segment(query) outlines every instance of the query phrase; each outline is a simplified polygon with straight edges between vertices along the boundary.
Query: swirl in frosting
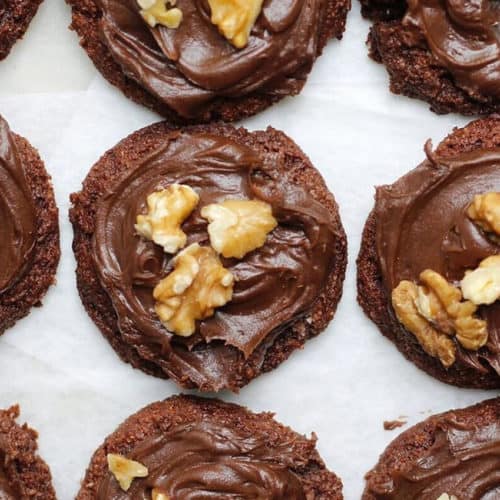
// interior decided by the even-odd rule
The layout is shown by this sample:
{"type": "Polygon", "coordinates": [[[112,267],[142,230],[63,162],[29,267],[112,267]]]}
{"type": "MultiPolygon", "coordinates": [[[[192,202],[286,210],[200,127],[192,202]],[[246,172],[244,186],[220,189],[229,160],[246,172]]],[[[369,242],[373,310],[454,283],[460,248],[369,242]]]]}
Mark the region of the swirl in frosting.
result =
{"type": "Polygon", "coordinates": [[[8,125],[0,116],[0,263],[0,293],[4,293],[14,286],[23,275],[32,257],[35,245],[36,217],[32,196],[26,179],[24,169],[17,150],[15,142],[8,125]]]}
{"type": "Polygon", "coordinates": [[[463,424],[450,418],[439,424],[433,444],[415,463],[398,471],[391,472],[391,479],[383,484],[368,483],[368,491],[376,498],[382,500],[437,500],[444,492],[459,499],[476,500],[493,500],[500,497],[500,424],[496,422],[477,428],[463,424]]]}
{"type": "Polygon", "coordinates": [[[150,28],[141,17],[136,0],[97,0],[103,12],[101,23],[102,38],[122,70],[151,94],[185,118],[194,117],[218,97],[237,98],[256,92],[273,97],[296,94],[300,91],[318,53],[318,24],[324,5],[323,0],[265,0],[263,9],[252,30],[248,45],[242,49],[236,49],[220,33],[210,20],[210,9],[206,0],[177,0],[176,6],[183,12],[183,20],[179,28],[171,29],[161,26],[150,28]]]}
{"type": "Polygon", "coordinates": [[[127,492],[122,491],[110,471],[105,475],[97,491],[97,500],[151,500],[151,493],[154,488],[175,500],[208,499],[247,499],[306,500],[300,480],[292,471],[294,462],[292,443],[286,443],[271,449],[262,437],[243,435],[236,429],[230,429],[208,422],[195,424],[178,426],[163,435],[148,437],[140,443],[128,454],[128,458],[138,461],[147,467],[149,474],[145,479],[135,479],[127,492]]]}
{"type": "MultiPolygon", "coordinates": [[[[466,210],[475,195],[487,192],[500,192],[500,149],[485,150],[479,149],[472,152],[459,154],[450,158],[435,157],[429,154],[429,159],[391,186],[384,186],[377,189],[375,212],[377,223],[376,243],[385,288],[390,292],[403,280],[418,282],[420,273],[426,269],[432,269],[456,284],[463,278],[467,270],[475,269],[484,258],[500,253],[500,247],[466,215],[466,210]]],[[[494,304],[479,308],[480,316],[487,320],[489,337],[487,345],[476,352],[464,350],[457,342],[457,362],[484,373],[493,370],[500,376],[500,304],[497,300],[494,304]]]]}
{"type": "Polygon", "coordinates": [[[261,364],[269,347],[280,333],[309,312],[324,288],[335,264],[335,248],[339,229],[331,213],[302,188],[290,182],[285,182],[272,153],[263,159],[253,149],[221,136],[172,132],[162,145],[127,171],[123,177],[99,202],[96,214],[96,225],[93,240],[93,258],[101,283],[113,302],[122,338],[130,345],[135,346],[142,357],[158,364],[170,377],[213,390],[234,386],[238,376],[235,367],[242,360],[251,357],[254,363],[261,364]],[[172,261],[159,246],[138,236],[133,229],[137,214],[143,212],[148,194],[173,183],[184,184],[194,189],[201,197],[198,207],[182,226],[188,237],[187,243],[208,244],[207,221],[200,216],[202,206],[232,198],[261,200],[271,205],[273,214],[280,225],[269,235],[263,247],[248,254],[241,260],[223,258],[223,264],[236,278],[232,301],[216,311],[214,316],[198,322],[196,334],[186,339],[168,332],[154,312],[153,288],[169,271],[172,261]]]}
{"type": "Polygon", "coordinates": [[[432,53],[439,63],[450,71],[454,78],[456,84],[474,98],[481,100],[484,96],[500,99],[500,1],[493,0],[408,0],[408,10],[403,23],[417,28],[424,37],[432,53]]]}

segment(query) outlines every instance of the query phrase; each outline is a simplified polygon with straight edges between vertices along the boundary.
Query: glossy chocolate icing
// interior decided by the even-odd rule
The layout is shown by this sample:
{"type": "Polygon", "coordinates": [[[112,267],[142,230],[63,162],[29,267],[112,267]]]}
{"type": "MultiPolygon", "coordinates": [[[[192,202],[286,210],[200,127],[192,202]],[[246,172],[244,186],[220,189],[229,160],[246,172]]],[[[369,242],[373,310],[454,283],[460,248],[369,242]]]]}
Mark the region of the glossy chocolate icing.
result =
{"type": "Polygon", "coordinates": [[[137,164],[132,166],[98,203],[93,241],[94,262],[102,285],[113,302],[121,334],[127,344],[135,346],[143,358],[154,361],[169,375],[178,380],[190,381],[203,389],[215,390],[233,386],[237,376],[235,365],[250,356],[257,367],[262,363],[267,350],[277,336],[296,321],[306,316],[323,289],[335,263],[335,246],[338,230],[330,212],[303,189],[289,182],[283,182],[283,176],[272,153],[263,159],[250,148],[221,136],[172,132],[158,148],[137,164]],[[192,337],[184,338],[172,334],[161,324],[154,311],[153,287],[171,270],[170,257],[159,247],[135,234],[134,225],[137,214],[145,212],[145,200],[150,193],[172,183],[187,184],[198,192],[200,199],[198,207],[182,226],[189,243],[208,244],[207,221],[200,216],[202,206],[230,198],[259,199],[270,204],[279,225],[268,237],[263,247],[246,255],[242,260],[223,259],[223,264],[235,275],[236,281],[232,302],[216,311],[214,316],[198,323],[196,332],[192,337]]]}
{"type": "Polygon", "coordinates": [[[416,27],[423,36],[434,56],[441,65],[448,69],[453,76],[456,84],[471,96],[480,100],[487,96],[500,99],[500,0],[408,0],[408,11],[402,23],[416,27]]]}
{"type": "Polygon", "coordinates": [[[256,92],[269,95],[293,95],[300,91],[318,52],[318,24],[323,10],[324,0],[265,0],[262,12],[251,33],[248,45],[242,49],[237,49],[230,44],[210,21],[210,9],[206,0],[178,0],[176,5],[183,11],[183,21],[178,29],[171,29],[161,26],[150,28],[141,17],[136,0],[97,0],[103,13],[100,25],[103,39],[115,60],[122,68],[124,72],[149,92],[185,118],[195,117],[217,97],[236,98],[256,92]]]}
{"type": "MultiPolygon", "coordinates": [[[[500,247],[482,230],[467,217],[466,210],[475,195],[492,191],[500,192],[500,149],[488,150],[478,149],[472,152],[459,154],[450,158],[438,158],[428,151],[429,159],[392,185],[377,188],[375,209],[377,250],[384,284],[388,294],[403,280],[418,281],[420,273],[427,268],[438,272],[457,285],[468,269],[475,269],[481,260],[491,255],[500,253],[500,247]]],[[[480,315],[488,321],[489,340],[487,345],[477,352],[464,350],[457,342],[457,363],[461,363],[485,373],[488,365],[500,375],[500,303],[480,308],[480,315]]]]}
{"type": "Polygon", "coordinates": [[[156,488],[173,500],[207,499],[211,498],[226,499],[306,500],[299,478],[292,472],[294,462],[293,443],[284,443],[278,447],[271,448],[264,437],[244,435],[236,428],[225,428],[209,422],[203,422],[197,424],[178,426],[163,435],[148,437],[135,447],[126,457],[140,462],[148,468],[149,475],[143,479],[135,479],[127,493],[122,490],[110,472],[105,475],[97,491],[97,500],[150,500],[152,488],[156,488]]]}
{"type": "Polygon", "coordinates": [[[24,169],[18,154],[14,139],[7,123],[0,116],[0,263],[0,293],[6,292],[21,278],[33,255],[36,228],[35,223],[36,216],[33,201],[25,175],[24,169]]]}
{"type": "Polygon", "coordinates": [[[368,492],[380,500],[436,500],[444,493],[455,496],[461,500],[492,500],[500,498],[500,422],[495,422],[479,428],[462,424],[451,417],[438,425],[434,443],[417,462],[399,471],[393,471],[387,482],[378,485],[368,481],[368,492]]]}

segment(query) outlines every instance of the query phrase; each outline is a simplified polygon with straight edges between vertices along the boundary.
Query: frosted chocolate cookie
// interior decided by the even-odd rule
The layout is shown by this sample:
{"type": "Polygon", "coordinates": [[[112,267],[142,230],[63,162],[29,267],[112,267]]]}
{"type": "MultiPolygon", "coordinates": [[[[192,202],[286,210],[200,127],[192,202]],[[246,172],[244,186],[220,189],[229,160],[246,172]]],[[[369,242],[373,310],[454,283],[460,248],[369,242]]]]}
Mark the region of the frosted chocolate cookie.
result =
{"type": "Polygon", "coordinates": [[[462,387],[500,388],[500,212],[500,118],[492,117],[473,122],[463,129],[457,129],[433,151],[430,144],[426,145],[427,159],[415,169],[391,185],[377,188],[375,206],[365,226],[358,262],[358,300],[366,313],[403,354],[420,368],[442,381],[462,387]]]}
{"type": "Polygon", "coordinates": [[[89,173],[80,192],[73,195],[70,215],[74,230],[74,250],[78,264],[77,271],[78,289],[88,313],[122,358],[148,373],[174,379],[179,385],[213,392],[226,388],[236,391],[261,373],[273,369],[309,339],[324,330],[332,318],[341,293],[346,263],[346,241],[335,200],[320,175],[301,150],[284,133],[271,129],[254,133],[220,124],[176,129],[163,122],[136,132],[103,156],[89,173]]]}
{"type": "Polygon", "coordinates": [[[243,407],[214,400],[183,396],[177,396],[148,406],[126,420],[104,443],[94,454],[76,500],[146,499],[157,500],[173,499],[184,500],[195,498],[223,498],[285,500],[325,499],[342,500],[342,483],[333,473],[327,470],[315,447],[316,439],[309,439],[276,422],[270,413],[255,414],[243,407]]]}
{"type": "Polygon", "coordinates": [[[0,263],[0,334],[29,312],[32,306],[39,306],[49,286],[53,283],[60,254],[59,243],[58,211],[55,202],[51,181],[37,152],[25,139],[13,133],[4,119],[0,117],[0,263]]]}
{"type": "Polygon", "coordinates": [[[55,500],[56,496],[52,484],[52,480],[49,468],[43,460],[37,455],[37,432],[30,428],[25,424],[21,426],[17,424],[16,420],[19,416],[19,406],[14,406],[7,410],[0,410],[0,499],[5,500],[55,500]]]}
{"type": "Polygon", "coordinates": [[[351,0],[254,0],[250,1],[190,0],[67,0],[73,10],[72,28],[78,33],[82,45],[96,66],[106,79],[135,101],[155,110],[170,120],[181,123],[236,120],[255,114],[286,96],[299,94],[315,61],[330,38],[341,38],[351,0]]]}
{"type": "Polygon", "coordinates": [[[432,110],[437,113],[455,112],[467,115],[487,114],[500,111],[500,32],[498,28],[500,21],[500,3],[496,0],[488,0],[472,3],[465,0],[450,2],[443,0],[411,0],[406,1],[374,0],[362,0],[364,15],[376,20],[369,36],[368,43],[372,57],[385,65],[390,76],[390,87],[392,92],[420,99],[430,103],[432,110]]]}
{"type": "Polygon", "coordinates": [[[404,432],[392,442],[381,456],[378,463],[366,476],[366,488],[361,500],[492,500],[500,497],[500,478],[498,472],[500,468],[500,399],[496,398],[464,409],[454,410],[431,417],[404,432]]]}
{"type": "Polygon", "coordinates": [[[22,38],[42,1],[43,0],[0,0],[0,60],[4,59],[9,53],[11,49],[18,39],[22,38]]]}

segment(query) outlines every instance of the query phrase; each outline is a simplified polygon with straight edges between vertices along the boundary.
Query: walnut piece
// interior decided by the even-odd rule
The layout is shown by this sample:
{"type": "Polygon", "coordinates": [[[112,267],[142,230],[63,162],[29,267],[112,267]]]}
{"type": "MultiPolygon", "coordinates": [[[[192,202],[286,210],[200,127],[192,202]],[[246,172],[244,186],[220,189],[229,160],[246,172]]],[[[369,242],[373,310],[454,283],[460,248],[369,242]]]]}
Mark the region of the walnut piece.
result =
{"type": "Polygon", "coordinates": [[[134,478],[143,478],[148,476],[148,469],[142,464],[136,461],[128,459],[118,454],[108,454],[107,457],[108,468],[112,474],[113,474],[123,491],[128,491],[134,478]]]}
{"type": "Polygon", "coordinates": [[[424,350],[430,355],[439,358],[444,367],[449,367],[455,362],[456,348],[450,337],[455,336],[457,341],[466,349],[475,351],[485,345],[488,340],[487,322],[473,316],[477,309],[477,305],[470,301],[463,301],[462,293],[460,289],[447,282],[445,278],[435,271],[425,270],[420,275],[421,287],[410,281],[403,280],[392,292],[392,302],[397,318],[410,332],[414,334],[424,350]]]}
{"type": "Polygon", "coordinates": [[[267,236],[278,224],[272,213],[271,205],[258,200],[227,200],[219,204],[206,205],[201,211],[201,215],[209,221],[208,230],[212,247],[226,258],[234,257],[240,259],[250,252],[264,245],[267,236]]]}
{"type": "Polygon", "coordinates": [[[486,321],[473,317],[477,309],[476,305],[470,301],[462,301],[462,293],[460,289],[448,283],[445,278],[435,271],[429,270],[425,270],[420,275],[420,279],[437,298],[442,305],[450,320],[457,339],[464,348],[470,350],[476,350],[485,345],[488,339],[488,333],[486,321]]]}
{"type": "Polygon", "coordinates": [[[175,269],[155,286],[153,294],[156,301],[155,311],[166,328],[178,335],[186,337],[192,335],[196,328],[196,320],[204,319],[213,315],[216,307],[221,307],[231,300],[233,291],[234,277],[228,270],[224,268],[217,255],[211,247],[202,247],[198,244],[194,243],[178,254],[173,261],[175,269]]]}
{"type": "Polygon", "coordinates": [[[444,493],[440,495],[436,500],[458,500],[456,496],[454,495],[449,495],[446,493],[444,493]]]}
{"type": "Polygon", "coordinates": [[[167,494],[160,492],[161,491],[153,487],[152,492],[152,500],[170,500],[170,498],[167,494]]]}
{"type": "Polygon", "coordinates": [[[211,22],[218,27],[220,32],[227,38],[227,40],[237,48],[244,48],[248,43],[250,33],[262,9],[263,0],[207,0],[211,10],[211,22]]]}
{"type": "Polygon", "coordinates": [[[136,231],[144,237],[163,247],[166,253],[174,254],[186,245],[187,238],[185,233],[181,230],[181,225],[189,216],[198,204],[199,198],[198,194],[189,186],[176,184],[172,184],[165,189],[150,194],[147,198],[148,214],[138,214],[135,227],[136,231]]]}
{"type": "Polygon", "coordinates": [[[420,314],[415,303],[418,297],[418,288],[416,284],[410,281],[404,280],[392,291],[392,302],[397,318],[410,332],[414,334],[422,347],[430,356],[439,358],[442,364],[446,367],[451,366],[455,361],[456,348],[452,340],[444,334],[435,329],[425,317],[420,314]]]}
{"type": "Polygon", "coordinates": [[[183,18],[183,12],[178,8],[173,8],[176,3],[176,0],[136,0],[141,8],[140,13],[143,18],[148,24],[150,27],[154,28],[158,24],[162,25],[168,28],[175,29],[179,27],[183,18]]]}
{"type": "Polygon", "coordinates": [[[475,195],[473,201],[469,206],[467,210],[467,215],[479,226],[485,231],[489,233],[495,233],[496,236],[500,236],[500,193],[494,192],[490,192],[482,194],[475,195]]]}
{"type": "Polygon", "coordinates": [[[488,305],[493,303],[500,298],[500,255],[496,255],[487,258],[482,261],[477,269],[467,272],[461,283],[461,287],[464,298],[468,299],[476,305],[480,305],[484,304],[488,305]]]}

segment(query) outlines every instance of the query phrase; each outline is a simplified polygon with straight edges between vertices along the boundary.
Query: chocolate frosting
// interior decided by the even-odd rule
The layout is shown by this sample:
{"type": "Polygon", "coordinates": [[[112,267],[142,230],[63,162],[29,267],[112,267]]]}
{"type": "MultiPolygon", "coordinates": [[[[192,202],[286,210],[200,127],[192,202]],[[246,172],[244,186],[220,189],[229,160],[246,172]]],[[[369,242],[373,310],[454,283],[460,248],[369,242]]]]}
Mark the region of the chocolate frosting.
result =
{"type": "Polygon", "coordinates": [[[235,364],[250,356],[257,366],[263,362],[266,351],[280,333],[307,314],[322,291],[335,263],[335,243],[338,236],[338,229],[330,212],[301,187],[285,181],[272,153],[263,158],[246,146],[221,136],[172,132],[161,145],[138,164],[132,166],[98,203],[93,240],[93,257],[101,283],[113,302],[122,336],[127,343],[135,346],[142,357],[153,360],[169,375],[178,380],[190,381],[201,388],[216,390],[231,386],[237,376],[235,364]],[[153,288],[172,268],[171,259],[160,247],[138,236],[133,229],[137,215],[146,211],[146,199],[149,194],[172,183],[187,184],[199,193],[200,199],[198,207],[182,226],[190,244],[196,242],[208,246],[207,222],[199,213],[203,206],[230,198],[258,199],[270,204],[279,225],[268,237],[263,247],[246,255],[242,260],[223,259],[223,265],[232,272],[236,279],[232,301],[216,311],[216,315],[198,323],[197,330],[192,337],[182,338],[167,331],[154,312],[153,288]]]}
{"type": "MultiPolygon", "coordinates": [[[[488,150],[478,149],[472,152],[459,154],[450,158],[439,158],[428,152],[429,159],[392,185],[377,188],[375,212],[376,222],[376,241],[383,281],[388,294],[403,280],[418,281],[420,273],[426,269],[433,269],[457,285],[464,276],[466,270],[475,269],[483,258],[500,253],[500,247],[482,230],[467,217],[466,210],[475,195],[493,191],[500,192],[500,149],[488,150]]],[[[479,311],[480,315],[488,321],[489,343],[477,352],[464,350],[457,342],[457,362],[486,373],[488,365],[500,375],[500,304],[496,302],[490,306],[482,306],[479,311]]]]}
{"type": "Polygon", "coordinates": [[[0,293],[6,292],[21,278],[33,255],[36,228],[35,223],[36,215],[32,197],[25,175],[24,169],[8,124],[0,116],[0,263],[0,293]]]}
{"type": "Polygon", "coordinates": [[[434,442],[424,455],[415,463],[391,474],[391,478],[385,484],[375,484],[369,481],[368,491],[378,499],[391,500],[436,500],[444,493],[465,500],[492,500],[500,498],[500,424],[496,422],[478,428],[464,424],[450,418],[438,425],[434,442]]]}
{"type": "Polygon", "coordinates": [[[500,1],[493,0],[408,0],[408,10],[403,23],[417,28],[425,39],[434,56],[441,65],[448,69],[453,76],[456,84],[474,98],[484,101],[484,96],[500,98],[500,1]]]}
{"type": "Polygon", "coordinates": [[[149,474],[145,479],[135,479],[127,492],[122,491],[111,473],[105,475],[97,491],[97,500],[150,500],[152,488],[157,488],[171,499],[186,500],[217,498],[240,499],[305,500],[305,495],[299,479],[292,471],[294,463],[293,443],[284,443],[277,447],[271,448],[263,436],[253,436],[243,435],[237,428],[230,429],[208,422],[179,426],[164,434],[146,438],[126,456],[147,466],[149,474]]]}
{"type": "Polygon", "coordinates": [[[217,97],[236,98],[257,92],[270,95],[290,95],[298,93],[302,87],[318,52],[318,25],[325,0],[265,0],[261,14],[252,30],[248,45],[242,49],[234,48],[210,21],[210,10],[207,0],[178,0],[176,5],[183,11],[183,21],[178,29],[169,29],[160,25],[151,29],[141,17],[136,0],[97,0],[103,12],[100,25],[103,39],[115,60],[126,74],[136,81],[146,90],[185,118],[193,118],[201,112],[217,97]]]}

